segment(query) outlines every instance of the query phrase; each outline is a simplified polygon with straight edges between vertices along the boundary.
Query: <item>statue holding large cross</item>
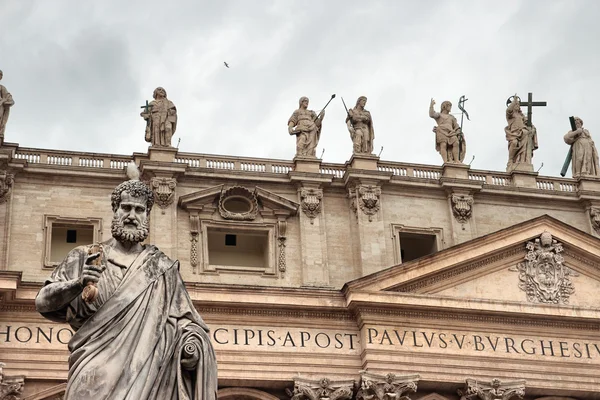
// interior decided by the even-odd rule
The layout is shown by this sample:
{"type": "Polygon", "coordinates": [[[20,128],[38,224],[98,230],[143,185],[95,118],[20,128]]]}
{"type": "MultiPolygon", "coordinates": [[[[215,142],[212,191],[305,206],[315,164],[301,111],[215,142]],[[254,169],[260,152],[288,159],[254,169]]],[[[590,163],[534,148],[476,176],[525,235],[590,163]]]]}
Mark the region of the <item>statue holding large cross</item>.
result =
{"type": "Polygon", "coordinates": [[[516,94],[507,100],[506,118],[508,124],[505,128],[506,139],[508,143],[509,156],[507,166],[507,171],[512,171],[516,169],[527,171],[533,171],[532,159],[534,150],[538,149],[537,131],[532,122],[532,107],[537,106],[546,106],[547,102],[534,102],[532,98],[532,93],[528,93],[528,102],[522,103],[520,98],[516,94]],[[527,106],[527,117],[522,113],[521,106],[527,106]]]}

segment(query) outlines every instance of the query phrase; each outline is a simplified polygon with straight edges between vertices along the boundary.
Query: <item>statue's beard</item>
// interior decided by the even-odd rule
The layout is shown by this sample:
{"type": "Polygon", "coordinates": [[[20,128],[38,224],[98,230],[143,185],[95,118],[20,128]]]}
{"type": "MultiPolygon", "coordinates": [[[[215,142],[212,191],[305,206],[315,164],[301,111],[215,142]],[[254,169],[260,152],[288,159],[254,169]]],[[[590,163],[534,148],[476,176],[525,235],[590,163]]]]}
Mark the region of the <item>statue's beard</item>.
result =
{"type": "Polygon", "coordinates": [[[118,217],[114,217],[112,221],[111,231],[114,238],[120,242],[124,242],[137,243],[144,241],[148,237],[149,233],[149,224],[147,219],[142,223],[136,220],[119,219],[118,217]],[[125,221],[131,222],[136,225],[136,230],[125,229],[125,221]]]}

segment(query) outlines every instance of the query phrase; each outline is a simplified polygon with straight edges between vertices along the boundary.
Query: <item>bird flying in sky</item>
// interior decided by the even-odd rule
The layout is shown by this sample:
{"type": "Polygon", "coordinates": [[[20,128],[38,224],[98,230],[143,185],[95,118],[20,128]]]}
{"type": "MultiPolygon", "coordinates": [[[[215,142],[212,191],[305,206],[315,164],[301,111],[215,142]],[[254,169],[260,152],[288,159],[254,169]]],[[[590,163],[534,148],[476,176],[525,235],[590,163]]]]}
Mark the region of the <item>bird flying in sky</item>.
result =
{"type": "Polygon", "coordinates": [[[224,61],[224,66],[228,68],[229,68],[229,64],[228,63],[224,61]]]}

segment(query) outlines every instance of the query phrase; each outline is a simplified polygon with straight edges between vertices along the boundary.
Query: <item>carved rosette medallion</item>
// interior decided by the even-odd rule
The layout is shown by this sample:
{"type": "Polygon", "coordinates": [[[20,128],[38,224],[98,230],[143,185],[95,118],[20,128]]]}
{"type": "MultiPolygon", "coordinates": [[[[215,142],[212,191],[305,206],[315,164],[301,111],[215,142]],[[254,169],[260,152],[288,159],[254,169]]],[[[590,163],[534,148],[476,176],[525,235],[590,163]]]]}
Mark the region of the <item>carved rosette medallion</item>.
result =
{"type": "Polygon", "coordinates": [[[310,218],[311,224],[314,224],[314,219],[318,216],[321,211],[322,205],[323,191],[322,189],[306,188],[302,188],[300,192],[301,202],[301,207],[303,212],[310,218]]]}
{"type": "Polygon", "coordinates": [[[526,246],[527,252],[525,260],[514,267],[508,269],[512,271],[519,272],[519,288],[526,293],[528,301],[533,302],[561,304],[568,304],[570,295],[576,291],[570,279],[571,276],[579,276],[576,272],[564,265],[564,259],[562,255],[563,249],[562,243],[555,241],[550,233],[544,232],[540,237],[533,242],[528,242],[526,246]]]}
{"type": "Polygon", "coordinates": [[[242,221],[245,220],[253,220],[256,218],[258,211],[258,201],[256,195],[245,187],[239,186],[235,186],[221,192],[218,204],[219,214],[225,219],[242,221]]]}
{"type": "Polygon", "coordinates": [[[0,171],[0,204],[7,201],[9,196],[10,190],[12,189],[14,181],[14,175],[5,171],[0,171]]]}
{"type": "Polygon", "coordinates": [[[24,386],[24,376],[5,376],[3,372],[4,363],[0,362],[0,400],[19,400],[22,393],[24,386]]]}
{"type": "Polygon", "coordinates": [[[419,375],[403,376],[397,376],[391,373],[384,375],[373,374],[365,371],[361,371],[361,385],[356,397],[357,400],[386,400],[390,399],[399,400],[410,400],[409,393],[416,393],[417,389],[417,383],[419,379],[419,375]]]}
{"type": "Polygon", "coordinates": [[[344,400],[352,398],[354,387],[354,381],[332,381],[327,378],[323,378],[319,380],[311,380],[299,378],[295,378],[293,391],[286,389],[287,394],[291,400],[344,400]]]}
{"type": "Polygon", "coordinates": [[[452,194],[451,196],[452,210],[455,217],[461,224],[465,224],[472,216],[472,208],[474,201],[473,196],[469,195],[464,195],[452,194]]]}
{"type": "Polygon", "coordinates": [[[155,178],[157,177],[151,179],[151,187],[154,193],[155,202],[160,208],[164,209],[173,203],[176,185],[177,181],[173,178],[155,178]]]}
{"type": "Polygon", "coordinates": [[[525,395],[525,381],[523,380],[510,382],[502,382],[498,379],[493,379],[490,384],[479,382],[473,379],[467,379],[464,390],[458,390],[458,394],[461,396],[460,400],[502,400],[523,399],[525,395]]]}
{"type": "Polygon", "coordinates": [[[590,218],[592,226],[598,235],[600,235],[600,207],[594,206],[593,205],[590,209],[590,218]]]}
{"type": "Polygon", "coordinates": [[[359,207],[363,212],[364,214],[368,216],[370,222],[372,221],[372,217],[377,214],[380,208],[380,204],[381,190],[379,187],[371,185],[360,185],[357,189],[357,194],[359,207]]]}

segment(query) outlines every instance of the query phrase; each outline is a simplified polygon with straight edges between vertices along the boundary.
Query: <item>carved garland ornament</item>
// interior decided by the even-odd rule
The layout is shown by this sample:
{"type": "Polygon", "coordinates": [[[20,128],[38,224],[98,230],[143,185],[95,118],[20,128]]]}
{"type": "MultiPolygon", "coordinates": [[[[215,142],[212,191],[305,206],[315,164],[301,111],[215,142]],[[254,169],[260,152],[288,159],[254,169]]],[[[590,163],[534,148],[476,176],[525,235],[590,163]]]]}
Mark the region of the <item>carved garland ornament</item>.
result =
{"type": "Polygon", "coordinates": [[[219,213],[224,219],[237,220],[254,220],[258,212],[258,202],[256,194],[241,186],[235,186],[221,192],[218,204],[219,213]]]}
{"type": "Polygon", "coordinates": [[[490,384],[482,383],[472,379],[466,379],[465,390],[458,390],[458,394],[461,396],[460,400],[500,400],[523,399],[525,395],[525,381],[518,381],[502,383],[499,379],[493,379],[490,384]]]}
{"type": "Polygon", "coordinates": [[[592,206],[590,209],[590,217],[592,226],[598,235],[600,235],[600,207],[592,206]]]}
{"type": "Polygon", "coordinates": [[[352,398],[354,386],[354,381],[331,381],[327,378],[323,378],[319,380],[310,380],[299,378],[294,379],[294,387],[293,392],[286,388],[287,395],[290,396],[291,400],[344,400],[352,398]]]}
{"type": "Polygon", "coordinates": [[[471,218],[472,212],[472,208],[474,201],[473,196],[469,195],[462,195],[452,194],[451,198],[452,208],[453,213],[455,217],[460,223],[464,224],[471,218]]]}
{"type": "Polygon", "coordinates": [[[562,243],[555,241],[550,233],[544,232],[540,237],[533,242],[528,242],[526,246],[528,251],[524,261],[513,267],[508,269],[512,271],[519,272],[519,288],[526,292],[528,301],[533,302],[561,304],[568,304],[570,295],[575,291],[573,284],[570,279],[570,276],[578,276],[577,273],[563,264],[564,260],[562,255],[563,249],[562,243]]]}
{"type": "Polygon", "coordinates": [[[198,215],[190,215],[190,227],[191,239],[190,256],[190,262],[192,269],[193,274],[197,274],[197,266],[199,265],[198,252],[198,248],[200,229],[200,220],[198,215]]]}
{"type": "Polygon", "coordinates": [[[313,224],[315,219],[321,211],[322,206],[322,201],[323,193],[322,189],[306,188],[302,188],[300,192],[301,202],[301,207],[304,213],[310,218],[311,224],[313,224]]]}
{"type": "Polygon", "coordinates": [[[14,175],[9,173],[5,171],[0,171],[0,204],[8,200],[9,194],[13,186],[14,180],[14,175]]]}
{"type": "Polygon", "coordinates": [[[358,202],[360,208],[369,219],[369,221],[372,221],[372,217],[379,211],[380,207],[380,202],[381,190],[379,187],[371,185],[360,185],[357,189],[358,202]]]}
{"type": "Polygon", "coordinates": [[[155,202],[160,208],[164,209],[173,203],[176,185],[177,181],[173,178],[151,178],[151,187],[154,193],[155,202]]]}
{"type": "Polygon", "coordinates": [[[285,251],[287,236],[286,238],[287,225],[287,221],[278,221],[278,237],[279,247],[278,266],[278,270],[282,273],[286,271],[286,256],[285,251]]]}
{"type": "Polygon", "coordinates": [[[356,397],[357,400],[386,400],[390,399],[401,400],[411,400],[407,393],[416,393],[419,375],[405,376],[397,376],[391,373],[384,375],[371,374],[365,371],[361,371],[361,385],[356,397]]]}

